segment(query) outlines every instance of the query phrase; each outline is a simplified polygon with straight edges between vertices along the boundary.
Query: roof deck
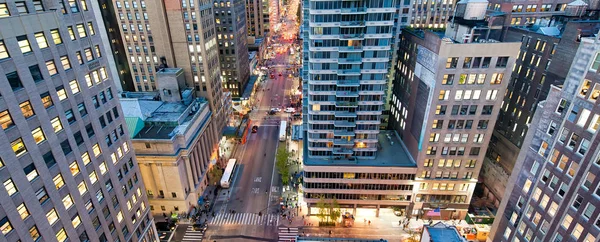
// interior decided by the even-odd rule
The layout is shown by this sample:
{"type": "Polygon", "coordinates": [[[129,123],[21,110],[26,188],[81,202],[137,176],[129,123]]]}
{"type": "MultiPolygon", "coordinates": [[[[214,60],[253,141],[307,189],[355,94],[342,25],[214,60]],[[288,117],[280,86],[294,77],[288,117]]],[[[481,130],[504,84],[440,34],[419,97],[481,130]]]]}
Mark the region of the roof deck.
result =
{"type": "Polygon", "coordinates": [[[379,147],[373,159],[357,159],[352,157],[345,159],[323,158],[308,158],[308,142],[303,142],[303,161],[305,166],[354,166],[377,167],[410,167],[412,168],[417,166],[403,143],[396,135],[393,131],[383,131],[378,135],[379,147]]]}

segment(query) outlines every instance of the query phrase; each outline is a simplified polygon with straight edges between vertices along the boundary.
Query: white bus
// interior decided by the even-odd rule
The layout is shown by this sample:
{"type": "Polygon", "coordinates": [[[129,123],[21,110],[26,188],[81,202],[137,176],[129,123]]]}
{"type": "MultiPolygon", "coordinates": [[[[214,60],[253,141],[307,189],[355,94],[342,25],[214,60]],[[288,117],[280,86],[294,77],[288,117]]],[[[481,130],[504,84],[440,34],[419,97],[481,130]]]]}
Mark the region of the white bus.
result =
{"type": "Polygon", "coordinates": [[[234,174],[237,160],[235,159],[229,159],[228,163],[223,174],[220,184],[222,188],[229,188],[231,184],[232,178],[234,174]]]}
{"type": "Polygon", "coordinates": [[[280,126],[279,140],[281,141],[285,141],[286,139],[286,134],[287,122],[285,121],[281,121],[280,126]]]}

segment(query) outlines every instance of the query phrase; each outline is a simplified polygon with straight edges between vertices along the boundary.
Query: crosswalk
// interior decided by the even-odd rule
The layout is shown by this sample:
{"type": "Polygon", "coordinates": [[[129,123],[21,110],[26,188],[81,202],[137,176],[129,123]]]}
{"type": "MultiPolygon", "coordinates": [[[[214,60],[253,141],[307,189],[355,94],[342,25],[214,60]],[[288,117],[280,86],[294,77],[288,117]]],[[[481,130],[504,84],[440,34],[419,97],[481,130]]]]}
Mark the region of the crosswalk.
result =
{"type": "Polygon", "coordinates": [[[283,242],[285,242],[296,241],[297,235],[298,237],[299,232],[297,227],[279,227],[278,230],[278,241],[283,242]]]}
{"type": "Polygon", "coordinates": [[[188,226],[186,231],[182,239],[182,241],[202,241],[203,235],[204,235],[203,232],[199,231],[194,231],[192,228],[192,226],[188,226]]]}
{"type": "Polygon", "coordinates": [[[209,224],[216,225],[235,225],[239,224],[246,225],[261,225],[276,226],[279,220],[279,216],[275,214],[264,214],[260,216],[254,213],[237,213],[233,214],[229,213],[219,213],[214,217],[209,220],[209,224]]]}

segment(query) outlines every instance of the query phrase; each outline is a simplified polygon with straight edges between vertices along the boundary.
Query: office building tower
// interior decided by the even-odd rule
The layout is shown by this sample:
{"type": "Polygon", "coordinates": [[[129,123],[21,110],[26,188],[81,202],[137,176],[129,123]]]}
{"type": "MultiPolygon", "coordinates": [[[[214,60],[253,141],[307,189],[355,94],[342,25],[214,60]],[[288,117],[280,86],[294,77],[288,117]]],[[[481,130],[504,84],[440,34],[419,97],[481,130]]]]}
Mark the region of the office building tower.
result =
{"type": "Polygon", "coordinates": [[[247,41],[248,32],[246,27],[245,0],[230,0],[226,1],[214,2],[214,11],[216,27],[217,40],[219,48],[219,53],[221,76],[223,88],[231,92],[234,97],[240,97],[244,91],[250,77],[249,60],[247,41]]]}
{"type": "Polygon", "coordinates": [[[407,154],[406,150],[396,135],[390,132],[381,132],[379,127],[389,72],[392,46],[394,39],[394,20],[396,9],[396,2],[392,0],[378,1],[374,0],[358,1],[324,1],[304,0],[303,4],[304,18],[303,26],[304,56],[303,68],[304,96],[304,120],[307,132],[304,152],[304,194],[310,213],[319,213],[315,205],[323,195],[326,200],[335,199],[349,212],[355,214],[359,208],[377,208],[372,213],[378,215],[381,207],[409,206],[412,190],[412,182],[416,169],[415,163],[407,154]],[[365,179],[379,180],[365,183],[365,179]],[[344,179],[344,183],[339,183],[339,179],[344,179]]]}
{"type": "Polygon", "coordinates": [[[105,30],[107,35],[108,41],[106,42],[110,47],[112,51],[116,70],[115,74],[119,75],[120,85],[116,86],[122,91],[135,91],[135,87],[133,81],[128,61],[128,57],[125,51],[125,46],[122,39],[120,28],[121,28],[117,20],[117,14],[111,0],[99,0],[100,10],[103,22],[105,23],[105,30]]]}
{"type": "Polygon", "coordinates": [[[189,213],[193,212],[209,182],[207,172],[211,163],[215,163],[218,156],[218,148],[219,134],[212,120],[212,114],[205,99],[193,97],[193,89],[180,85],[184,83],[183,72],[180,68],[168,68],[157,72],[159,88],[168,92],[137,92],[125,93],[126,98],[121,99],[125,118],[129,124],[133,124],[129,128],[133,148],[140,166],[141,176],[145,182],[152,213],[156,215],[176,213],[189,213]],[[141,110],[145,110],[143,115],[141,110]]]}
{"type": "Polygon", "coordinates": [[[598,140],[597,132],[600,122],[597,100],[600,95],[600,76],[597,72],[600,64],[600,42],[595,35],[582,37],[573,62],[562,86],[552,86],[546,100],[539,103],[524,141],[523,146],[519,155],[491,231],[489,238],[494,241],[595,241],[600,236],[598,228],[600,224],[599,215],[600,197],[599,183],[598,140]]]}
{"type": "Polygon", "coordinates": [[[462,218],[466,215],[484,157],[502,101],[502,97],[509,82],[508,77],[518,55],[520,43],[498,41],[487,37],[492,30],[484,19],[487,3],[479,1],[466,1],[458,4],[455,17],[448,24],[445,32],[438,29],[425,30],[403,29],[399,46],[396,79],[393,88],[392,105],[390,121],[392,128],[398,132],[410,154],[417,163],[417,171],[414,185],[413,214],[423,216],[430,210],[441,208],[441,218],[462,218]]]}
{"type": "Polygon", "coordinates": [[[219,124],[224,124],[222,83],[214,16],[212,6],[214,2],[205,0],[199,2],[186,0],[165,2],[156,0],[120,0],[112,2],[117,12],[121,35],[125,44],[135,86],[136,91],[162,91],[157,89],[156,76],[157,71],[166,67],[177,67],[183,69],[187,86],[194,88],[197,96],[206,98],[219,124]]]}
{"type": "Polygon", "coordinates": [[[246,0],[246,24],[249,38],[255,38],[253,39],[263,38],[267,36],[270,30],[269,13],[269,0],[246,0]]]}
{"type": "Polygon", "coordinates": [[[560,0],[551,2],[543,1],[511,1],[489,0],[488,9],[488,14],[491,22],[497,23],[503,26],[526,26],[536,24],[546,25],[550,22],[561,16],[581,16],[588,7],[588,5],[585,1],[571,0],[560,0]]]}
{"type": "MultiPolygon", "coordinates": [[[[410,15],[410,27],[417,28],[445,28],[448,21],[453,15],[454,9],[458,0],[442,0],[438,2],[434,0],[417,0],[409,2],[413,5],[408,8],[403,8],[401,13],[410,15]]],[[[482,1],[487,3],[487,0],[479,0],[482,1]]]]}
{"type": "Polygon", "coordinates": [[[566,23],[559,21],[550,26],[510,27],[506,30],[504,41],[521,43],[520,52],[513,70],[504,100],[483,165],[481,175],[484,187],[484,198],[498,206],[504,194],[507,183],[516,161],[539,101],[545,100],[552,85],[561,85],[565,79],[578,47],[581,36],[595,34],[600,26],[600,21],[578,21],[574,20],[566,23]]]}
{"type": "Polygon", "coordinates": [[[18,2],[12,1],[0,3],[0,82],[4,83],[0,89],[0,122],[1,130],[0,175],[2,185],[0,189],[0,241],[151,241],[158,241],[138,165],[129,140],[117,92],[118,78],[112,65],[111,49],[106,45],[105,26],[99,15],[100,11],[97,1],[49,1],[27,0],[18,2]]]}

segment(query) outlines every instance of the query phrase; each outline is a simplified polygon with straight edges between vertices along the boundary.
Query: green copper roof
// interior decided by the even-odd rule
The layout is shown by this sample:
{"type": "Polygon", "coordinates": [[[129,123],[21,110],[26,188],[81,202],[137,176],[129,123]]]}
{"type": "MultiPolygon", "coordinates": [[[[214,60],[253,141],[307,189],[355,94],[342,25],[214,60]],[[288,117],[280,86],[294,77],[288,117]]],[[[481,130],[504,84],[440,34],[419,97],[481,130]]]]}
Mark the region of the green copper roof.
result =
{"type": "Polygon", "coordinates": [[[132,138],[136,136],[144,127],[144,123],[141,118],[135,117],[125,117],[125,121],[128,127],[129,135],[130,138],[132,138]]]}

